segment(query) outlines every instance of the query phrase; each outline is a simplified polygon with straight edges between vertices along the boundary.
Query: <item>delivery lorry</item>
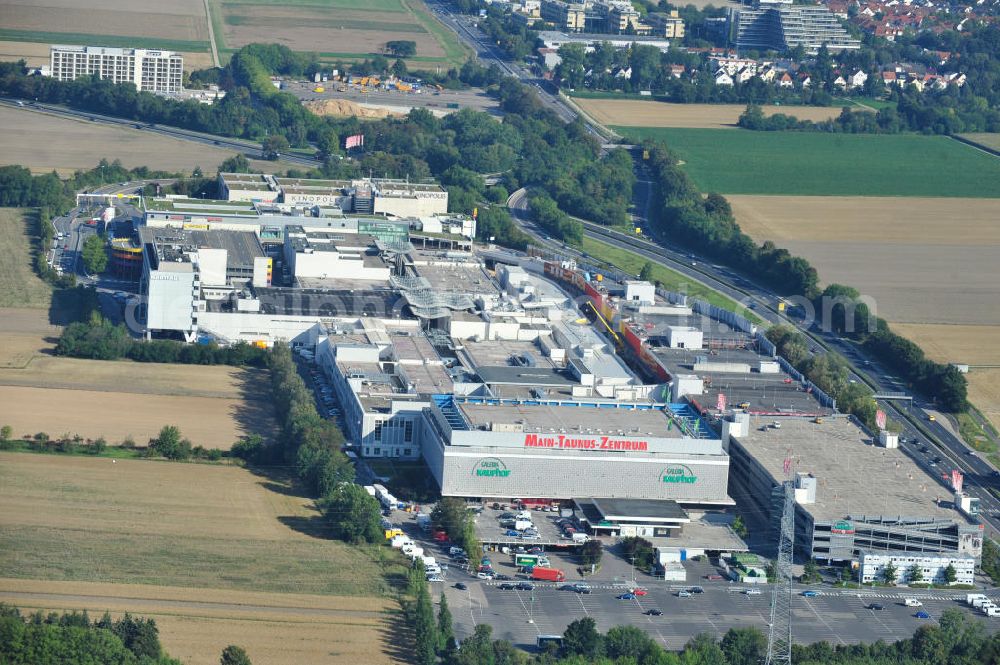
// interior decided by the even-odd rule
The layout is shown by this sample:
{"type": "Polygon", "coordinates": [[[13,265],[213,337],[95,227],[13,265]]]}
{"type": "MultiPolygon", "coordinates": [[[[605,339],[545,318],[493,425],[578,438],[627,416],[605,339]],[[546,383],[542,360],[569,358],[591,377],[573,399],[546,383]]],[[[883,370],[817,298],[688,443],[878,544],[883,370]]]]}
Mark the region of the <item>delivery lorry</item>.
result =
{"type": "Polygon", "coordinates": [[[532,579],[543,581],[561,582],[565,581],[566,577],[563,571],[558,569],[535,566],[531,572],[532,579]]]}

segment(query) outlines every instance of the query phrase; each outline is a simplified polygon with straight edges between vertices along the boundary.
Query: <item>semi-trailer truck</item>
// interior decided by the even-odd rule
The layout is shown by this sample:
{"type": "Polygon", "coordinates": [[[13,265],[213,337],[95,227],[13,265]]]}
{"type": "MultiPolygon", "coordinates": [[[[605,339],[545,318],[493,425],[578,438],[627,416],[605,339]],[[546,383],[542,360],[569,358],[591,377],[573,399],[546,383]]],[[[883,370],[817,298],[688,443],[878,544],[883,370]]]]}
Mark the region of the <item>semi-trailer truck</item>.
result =
{"type": "Polygon", "coordinates": [[[557,569],[535,566],[532,571],[532,579],[544,581],[561,582],[565,581],[566,577],[563,571],[557,569]]]}

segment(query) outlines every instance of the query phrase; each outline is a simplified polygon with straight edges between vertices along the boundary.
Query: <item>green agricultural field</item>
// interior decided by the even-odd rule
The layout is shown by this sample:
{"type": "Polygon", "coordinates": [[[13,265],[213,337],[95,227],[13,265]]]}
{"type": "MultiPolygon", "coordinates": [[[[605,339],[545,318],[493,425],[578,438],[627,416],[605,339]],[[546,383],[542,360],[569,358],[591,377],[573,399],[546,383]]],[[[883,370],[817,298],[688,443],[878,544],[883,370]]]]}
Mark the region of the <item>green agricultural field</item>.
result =
{"type": "Polygon", "coordinates": [[[662,141],[684,161],[684,168],[702,190],[731,194],[860,196],[931,196],[989,198],[1000,197],[1000,159],[945,137],[908,134],[892,135],[861,135],[802,132],[757,132],[737,130],[613,127],[615,131],[632,140],[651,138],[662,141]]]}

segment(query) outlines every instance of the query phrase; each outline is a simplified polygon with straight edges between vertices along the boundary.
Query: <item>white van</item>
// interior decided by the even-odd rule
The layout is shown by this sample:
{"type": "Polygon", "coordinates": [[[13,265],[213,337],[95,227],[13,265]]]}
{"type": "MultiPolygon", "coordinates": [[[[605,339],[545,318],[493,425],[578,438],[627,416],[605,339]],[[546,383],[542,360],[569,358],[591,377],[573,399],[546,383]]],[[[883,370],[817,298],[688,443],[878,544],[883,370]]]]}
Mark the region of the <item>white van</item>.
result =
{"type": "Polygon", "coordinates": [[[915,598],[906,598],[904,601],[904,605],[908,607],[922,607],[923,603],[915,598]]]}

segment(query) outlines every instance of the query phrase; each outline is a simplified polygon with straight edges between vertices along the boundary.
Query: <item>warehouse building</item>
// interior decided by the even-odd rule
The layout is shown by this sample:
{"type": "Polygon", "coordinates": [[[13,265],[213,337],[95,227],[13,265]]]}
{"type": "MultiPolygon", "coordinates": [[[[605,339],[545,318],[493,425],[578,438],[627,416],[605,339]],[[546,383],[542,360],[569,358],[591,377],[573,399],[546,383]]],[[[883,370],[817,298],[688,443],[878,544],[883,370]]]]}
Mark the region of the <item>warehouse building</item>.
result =
{"type": "Polygon", "coordinates": [[[181,91],[183,76],[183,57],[179,53],[161,50],[83,46],[52,45],[50,49],[50,75],[60,81],[70,81],[94,75],[117,84],[131,83],[140,91],[176,93],[181,91]]]}
{"type": "Polygon", "coordinates": [[[604,401],[499,399],[456,395],[435,395],[426,417],[429,431],[423,440],[423,455],[444,495],[481,498],[544,497],[552,500],[591,497],[667,500],[691,506],[731,505],[727,492],[729,459],[717,437],[712,439],[707,429],[692,425],[697,416],[680,405],[604,401]]]}
{"type": "Polygon", "coordinates": [[[227,200],[263,203],[280,203],[290,207],[310,209],[316,207],[343,214],[372,215],[386,217],[417,218],[448,214],[448,192],[437,183],[379,178],[367,178],[352,180],[333,180],[279,177],[263,174],[219,173],[219,190],[227,200]]]}
{"type": "Polygon", "coordinates": [[[722,434],[731,458],[731,488],[748,520],[777,529],[783,504],[781,486],[787,467],[795,470],[796,514],[795,547],[797,557],[832,562],[859,561],[862,552],[982,556],[983,525],[971,524],[939,499],[937,485],[901,449],[878,447],[850,418],[838,415],[820,418],[753,416],[744,413],[724,422],[722,434]]]}
{"type": "MultiPolygon", "coordinates": [[[[161,333],[179,333],[187,341],[194,341],[199,332],[199,317],[208,309],[210,301],[232,303],[248,286],[263,287],[269,286],[272,276],[272,264],[254,233],[186,230],[180,229],[156,229],[143,227],[138,231],[143,250],[143,270],[139,289],[146,302],[146,337],[161,333]]],[[[237,309],[243,308],[245,303],[239,302],[237,309]]]]}

